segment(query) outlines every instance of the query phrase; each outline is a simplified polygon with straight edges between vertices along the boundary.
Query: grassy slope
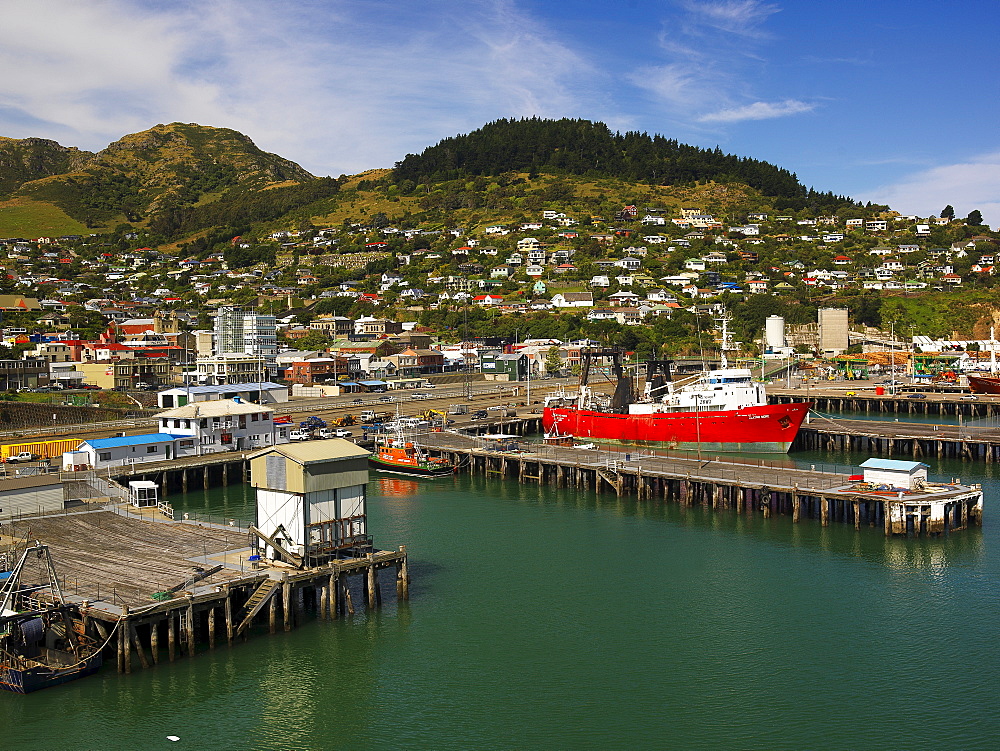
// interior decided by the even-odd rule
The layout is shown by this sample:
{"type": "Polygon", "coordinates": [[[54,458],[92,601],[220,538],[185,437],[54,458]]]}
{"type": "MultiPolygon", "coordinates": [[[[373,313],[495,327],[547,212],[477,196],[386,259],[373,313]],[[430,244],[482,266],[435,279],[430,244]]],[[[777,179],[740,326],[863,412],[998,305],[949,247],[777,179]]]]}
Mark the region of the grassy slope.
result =
{"type": "MultiPolygon", "coordinates": [[[[668,216],[677,216],[681,207],[696,207],[721,217],[732,211],[758,210],[767,207],[767,201],[751,188],[710,183],[691,187],[671,186],[662,187],[628,183],[612,178],[592,179],[576,176],[561,176],[544,174],[530,181],[527,186],[528,194],[543,191],[554,182],[561,181],[572,185],[575,196],[567,202],[555,203],[549,208],[559,208],[579,219],[590,212],[573,208],[589,199],[607,199],[619,207],[632,203],[642,208],[654,206],[665,210],[668,216]]],[[[392,223],[409,213],[419,221],[424,213],[420,206],[420,195],[391,197],[381,190],[357,191],[356,187],[361,180],[376,181],[390,170],[373,170],[350,177],[342,187],[338,204],[332,212],[312,217],[316,226],[339,226],[345,219],[360,223],[378,212],[385,213],[392,223]]],[[[540,211],[476,209],[450,210],[448,226],[461,225],[472,231],[490,224],[509,222],[522,213],[540,219],[540,211]]],[[[604,220],[611,221],[613,216],[604,216],[604,220]]],[[[526,172],[519,177],[528,178],[526,172]]],[[[431,221],[437,226],[441,221],[431,221]]]]}
{"type": "Polygon", "coordinates": [[[30,239],[37,237],[92,233],[101,231],[108,228],[89,228],[73,219],[61,209],[51,203],[22,198],[0,201],[0,237],[24,237],[30,239]]]}

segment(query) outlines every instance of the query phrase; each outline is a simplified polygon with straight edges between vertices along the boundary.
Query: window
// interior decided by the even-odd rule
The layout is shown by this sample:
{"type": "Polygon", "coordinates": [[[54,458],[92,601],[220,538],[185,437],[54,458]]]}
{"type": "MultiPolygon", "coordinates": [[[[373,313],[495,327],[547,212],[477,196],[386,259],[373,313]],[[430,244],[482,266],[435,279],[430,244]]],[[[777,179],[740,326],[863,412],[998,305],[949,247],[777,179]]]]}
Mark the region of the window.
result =
{"type": "Polygon", "coordinates": [[[156,453],[159,447],[155,446],[147,446],[146,449],[146,453],[149,454],[156,453]]]}
{"type": "Polygon", "coordinates": [[[192,440],[183,440],[178,443],[181,448],[189,448],[195,446],[195,442],[192,440]]]}
{"type": "Polygon", "coordinates": [[[111,452],[100,452],[98,457],[100,461],[111,461],[112,457],[111,452]]]}

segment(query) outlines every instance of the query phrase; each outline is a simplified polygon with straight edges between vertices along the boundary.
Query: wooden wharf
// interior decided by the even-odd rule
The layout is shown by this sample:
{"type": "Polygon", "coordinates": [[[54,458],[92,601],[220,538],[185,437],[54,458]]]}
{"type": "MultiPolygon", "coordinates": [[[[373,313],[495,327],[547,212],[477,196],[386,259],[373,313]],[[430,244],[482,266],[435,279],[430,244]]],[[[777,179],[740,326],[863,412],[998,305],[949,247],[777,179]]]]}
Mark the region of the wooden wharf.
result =
{"type": "Polygon", "coordinates": [[[854,420],[823,416],[810,416],[809,422],[801,427],[792,448],[832,451],[856,451],[884,457],[908,457],[918,459],[934,457],[991,463],[1000,462],[1000,425],[982,427],[966,425],[939,425],[927,423],[854,420]]]}
{"type": "Polygon", "coordinates": [[[465,472],[559,487],[572,487],[600,492],[634,493],[639,500],[661,500],[748,513],[791,515],[793,522],[811,518],[826,526],[833,522],[881,528],[886,535],[942,535],[982,524],[983,493],[980,485],[929,484],[922,490],[891,492],[865,490],[846,473],[799,469],[787,460],[768,461],[724,460],[717,456],[703,458],[669,456],[629,449],[584,448],[521,444],[517,451],[502,451],[489,447],[496,442],[450,432],[429,434],[421,440],[429,450],[454,462],[465,472]]]}
{"type": "MultiPolygon", "coordinates": [[[[304,568],[266,560],[254,560],[249,528],[167,518],[155,508],[137,510],[114,502],[101,509],[66,514],[32,516],[1,527],[0,547],[16,550],[35,538],[48,544],[61,572],[64,599],[79,606],[86,633],[104,645],[106,659],[115,658],[119,672],[129,673],[138,666],[146,668],[244,638],[252,631],[290,631],[312,614],[321,619],[334,619],[355,613],[356,607],[378,608],[388,577],[393,570],[398,600],[410,598],[406,546],[393,550],[377,550],[353,557],[331,558],[320,565],[304,568]]],[[[47,589],[35,594],[40,603],[47,602],[47,589]]],[[[25,585],[35,583],[23,576],[25,585]]]]}
{"type": "Polygon", "coordinates": [[[903,387],[895,394],[876,394],[874,390],[853,390],[841,386],[835,389],[781,389],[769,385],[767,399],[770,404],[783,404],[806,401],[811,402],[814,409],[820,412],[850,412],[877,415],[891,414],[957,416],[974,419],[1000,417],[1000,396],[988,395],[979,395],[972,400],[968,391],[935,391],[921,390],[921,386],[903,387]]]}

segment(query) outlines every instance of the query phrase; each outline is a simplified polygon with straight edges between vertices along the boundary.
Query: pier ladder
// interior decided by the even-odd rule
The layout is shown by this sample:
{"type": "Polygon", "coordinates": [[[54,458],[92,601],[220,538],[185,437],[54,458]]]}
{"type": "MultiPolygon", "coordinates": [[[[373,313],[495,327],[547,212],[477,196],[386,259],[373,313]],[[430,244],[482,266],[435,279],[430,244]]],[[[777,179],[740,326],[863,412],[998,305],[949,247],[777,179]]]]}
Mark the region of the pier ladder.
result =
{"type": "Polygon", "coordinates": [[[253,618],[257,615],[277,589],[281,581],[269,578],[262,582],[260,586],[255,590],[245,604],[246,615],[236,630],[236,635],[238,635],[249,625],[253,618]]]}

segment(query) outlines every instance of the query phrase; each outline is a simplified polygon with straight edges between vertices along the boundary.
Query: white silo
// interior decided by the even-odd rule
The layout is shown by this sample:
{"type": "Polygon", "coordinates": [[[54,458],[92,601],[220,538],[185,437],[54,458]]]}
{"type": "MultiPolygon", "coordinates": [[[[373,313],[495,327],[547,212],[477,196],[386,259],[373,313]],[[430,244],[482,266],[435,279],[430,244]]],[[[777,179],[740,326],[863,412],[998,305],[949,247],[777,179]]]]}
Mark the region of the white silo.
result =
{"type": "Polygon", "coordinates": [[[773,351],[785,347],[785,321],[782,316],[772,315],[767,318],[765,322],[765,348],[773,351]]]}

